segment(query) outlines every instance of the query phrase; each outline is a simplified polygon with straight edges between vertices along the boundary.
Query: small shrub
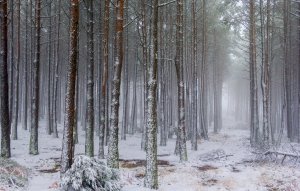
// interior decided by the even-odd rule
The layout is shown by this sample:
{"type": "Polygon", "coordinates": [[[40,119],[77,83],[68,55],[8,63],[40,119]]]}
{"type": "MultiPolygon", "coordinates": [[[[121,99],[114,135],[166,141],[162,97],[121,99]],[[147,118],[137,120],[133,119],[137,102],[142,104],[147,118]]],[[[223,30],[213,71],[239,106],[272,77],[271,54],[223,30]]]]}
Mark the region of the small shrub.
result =
{"type": "Polygon", "coordinates": [[[62,177],[61,186],[64,191],[118,191],[122,189],[119,183],[119,175],[117,170],[109,168],[105,163],[98,159],[85,156],[76,157],[72,166],[62,177]]]}
{"type": "Polygon", "coordinates": [[[7,188],[4,190],[23,190],[27,187],[28,183],[28,173],[26,168],[24,167],[23,167],[14,161],[9,159],[0,158],[0,188],[2,187],[7,188]]]}

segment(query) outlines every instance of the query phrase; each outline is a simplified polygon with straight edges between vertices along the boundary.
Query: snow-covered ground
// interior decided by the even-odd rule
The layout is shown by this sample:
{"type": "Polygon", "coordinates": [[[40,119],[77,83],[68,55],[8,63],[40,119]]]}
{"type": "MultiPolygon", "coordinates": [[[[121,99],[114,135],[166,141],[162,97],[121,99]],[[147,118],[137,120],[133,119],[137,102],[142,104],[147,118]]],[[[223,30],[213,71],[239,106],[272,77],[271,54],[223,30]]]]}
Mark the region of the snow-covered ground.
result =
{"type": "MultiPolygon", "coordinates": [[[[210,141],[200,140],[198,147],[198,151],[192,151],[190,143],[188,141],[188,152],[189,162],[183,163],[179,163],[178,157],[174,155],[175,140],[168,140],[168,147],[158,147],[159,160],[168,161],[168,165],[159,166],[159,190],[164,191],[212,191],[217,190],[244,191],[248,190],[251,191],[278,190],[295,191],[300,190],[300,167],[293,165],[286,165],[276,164],[272,162],[265,162],[257,163],[252,161],[257,157],[251,152],[249,141],[249,132],[243,124],[234,122],[233,120],[225,120],[222,132],[217,134],[209,133],[210,141]]],[[[28,191],[37,191],[56,190],[59,180],[59,172],[55,172],[59,162],[61,153],[61,148],[62,128],[59,129],[60,138],[56,139],[51,136],[47,135],[44,128],[40,128],[39,141],[39,150],[40,154],[36,156],[32,156],[28,154],[29,136],[29,132],[19,129],[19,140],[12,141],[12,159],[29,169],[30,175],[28,191]]],[[[123,163],[121,165],[121,180],[124,191],[148,191],[143,186],[143,180],[144,170],[143,166],[134,167],[123,163]]],[[[141,135],[137,134],[132,136],[127,135],[127,141],[120,141],[120,158],[126,160],[145,160],[145,152],[141,151],[140,146],[141,135]]],[[[76,147],[76,154],[84,154],[84,132],[80,131],[79,143],[76,147]]],[[[95,136],[95,154],[98,150],[98,140],[95,136]]],[[[39,126],[44,127],[43,123],[39,126]]]]}

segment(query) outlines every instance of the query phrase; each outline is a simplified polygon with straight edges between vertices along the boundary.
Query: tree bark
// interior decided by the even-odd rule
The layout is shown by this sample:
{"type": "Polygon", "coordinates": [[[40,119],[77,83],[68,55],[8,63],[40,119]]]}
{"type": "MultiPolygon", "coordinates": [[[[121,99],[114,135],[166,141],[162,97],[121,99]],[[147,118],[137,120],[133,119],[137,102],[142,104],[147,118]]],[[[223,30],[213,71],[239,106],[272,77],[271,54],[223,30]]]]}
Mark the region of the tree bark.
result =
{"type": "Polygon", "coordinates": [[[176,54],[175,61],[177,77],[178,89],[178,119],[179,117],[178,128],[177,137],[178,141],[178,145],[180,161],[187,161],[186,139],[185,120],[184,90],[184,78],[183,74],[184,70],[183,63],[183,1],[181,0],[177,0],[177,13],[176,34],[176,54]]]}
{"type": "Polygon", "coordinates": [[[107,87],[108,71],[109,51],[109,17],[110,13],[109,6],[109,0],[105,0],[105,8],[103,28],[104,28],[103,43],[103,66],[102,85],[101,83],[102,91],[101,89],[102,96],[100,106],[101,111],[100,116],[100,123],[99,142],[99,158],[103,159],[104,157],[104,148],[105,128],[105,114],[107,101],[107,87]]]}
{"type": "Polygon", "coordinates": [[[148,108],[147,126],[148,130],[147,135],[148,135],[146,151],[146,166],[145,187],[152,189],[158,189],[158,178],[157,155],[157,79],[158,57],[158,15],[159,17],[158,10],[158,0],[154,0],[153,9],[153,26],[152,24],[153,30],[153,62],[149,68],[148,91],[148,102],[147,100],[148,108]]]}
{"type": "Polygon", "coordinates": [[[19,79],[20,61],[20,18],[20,0],[18,0],[17,5],[17,47],[17,60],[15,66],[14,79],[15,81],[13,91],[13,107],[12,126],[12,140],[16,140],[18,139],[18,135],[17,130],[18,124],[19,100],[19,79]]]}
{"type": "Polygon", "coordinates": [[[120,93],[121,75],[123,60],[123,29],[124,7],[124,0],[117,0],[116,5],[116,30],[115,51],[114,70],[114,74],[112,84],[112,97],[111,106],[110,129],[110,133],[108,149],[108,166],[112,168],[119,168],[119,157],[118,144],[119,122],[119,117],[120,93]]]}
{"type": "Polygon", "coordinates": [[[39,153],[38,148],[38,132],[39,110],[39,84],[40,62],[40,55],[41,45],[40,41],[41,37],[41,0],[36,0],[35,3],[35,55],[33,64],[32,69],[32,93],[31,98],[32,96],[31,105],[32,103],[31,118],[31,127],[30,138],[29,153],[33,155],[37,155],[39,153]]]}
{"type": "Polygon", "coordinates": [[[94,34],[93,28],[94,28],[93,24],[94,20],[93,11],[93,0],[86,0],[87,18],[87,30],[88,40],[87,44],[88,58],[87,79],[87,118],[86,135],[85,150],[85,154],[88,156],[93,157],[94,155],[94,41],[94,34]]]}
{"type": "Polygon", "coordinates": [[[77,58],[78,50],[78,40],[79,8],[79,0],[70,0],[71,9],[70,36],[70,58],[68,66],[67,77],[67,84],[65,102],[64,132],[63,137],[61,164],[61,174],[64,174],[71,166],[73,162],[74,151],[73,146],[74,148],[73,139],[73,133],[75,113],[74,111],[75,107],[75,96],[76,82],[77,68],[78,56],[77,58]]]}
{"type": "Polygon", "coordinates": [[[196,15],[196,0],[193,0],[192,3],[192,16],[193,30],[192,41],[193,45],[192,49],[193,75],[193,80],[192,78],[193,83],[193,87],[192,92],[193,90],[192,97],[192,103],[193,101],[192,108],[193,121],[192,126],[192,148],[193,150],[197,150],[197,146],[198,130],[198,125],[197,106],[198,105],[197,98],[198,93],[197,80],[198,80],[197,75],[197,69],[198,71],[197,62],[197,34],[196,15]]]}
{"type": "Polygon", "coordinates": [[[9,93],[8,80],[8,19],[7,0],[0,0],[0,36],[1,37],[0,42],[0,113],[1,135],[1,157],[8,158],[11,156],[10,141],[10,129],[9,106],[9,98],[8,91],[9,93]]]}
{"type": "Polygon", "coordinates": [[[249,34],[250,44],[250,92],[250,108],[251,112],[250,123],[251,128],[250,137],[250,141],[252,146],[255,146],[258,141],[259,129],[259,124],[258,107],[258,103],[257,82],[257,72],[256,51],[256,34],[255,13],[255,2],[254,0],[250,0],[250,30],[249,34]]]}

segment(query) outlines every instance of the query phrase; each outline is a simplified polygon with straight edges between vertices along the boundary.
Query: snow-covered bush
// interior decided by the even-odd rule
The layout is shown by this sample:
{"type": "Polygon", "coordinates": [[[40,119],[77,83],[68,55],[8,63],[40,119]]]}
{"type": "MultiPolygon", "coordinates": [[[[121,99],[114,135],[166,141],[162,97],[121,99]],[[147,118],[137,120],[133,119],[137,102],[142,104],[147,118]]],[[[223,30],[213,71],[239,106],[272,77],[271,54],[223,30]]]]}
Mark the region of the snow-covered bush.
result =
{"type": "Polygon", "coordinates": [[[20,165],[14,161],[9,159],[0,158],[0,191],[2,187],[3,189],[8,191],[11,190],[25,190],[28,184],[28,172],[26,168],[20,165]]]}
{"type": "Polygon", "coordinates": [[[62,190],[67,191],[118,191],[122,189],[119,183],[119,175],[117,170],[109,168],[105,163],[100,160],[96,158],[92,158],[85,156],[77,156],[74,161],[72,166],[63,176],[61,182],[61,186],[62,190]]]}

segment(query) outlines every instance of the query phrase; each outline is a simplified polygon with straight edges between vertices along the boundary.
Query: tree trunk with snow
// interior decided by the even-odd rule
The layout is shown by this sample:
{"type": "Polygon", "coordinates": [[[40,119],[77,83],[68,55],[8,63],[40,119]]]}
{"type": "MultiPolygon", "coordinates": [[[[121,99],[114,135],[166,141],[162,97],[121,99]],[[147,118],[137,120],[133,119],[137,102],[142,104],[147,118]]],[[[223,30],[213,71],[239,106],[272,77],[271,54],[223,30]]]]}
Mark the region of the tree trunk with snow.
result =
{"type": "Polygon", "coordinates": [[[157,79],[158,57],[158,8],[159,10],[158,4],[158,0],[154,0],[153,9],[153,17],[152,15],[153,21],[153,38],[152,36],[153,42],[153,63],[149,67],[148,90],[148,102],[147,100],[148,108],[147,126],[148,130],[147,135],[148,135],[146,151],[146,166],[145,187],[153,189],[158,189],[158,178],[157,155],[157,79]]]}
{"type": "Polygon", "coordinates": [[[176,54],[175,61],[177,77],[178,89],[178,119],[179,117],[178,126],[177,138],[178,140],[178,151],[180,159],[180,161],[187,161],[186,137],[185,121],[185,117],[184,92],[184,86],[183,65],[183,0],[177,0],[177,13],[176,34],[176,54]]]}
{"type": "Polygon", "coordinates": [[[119,122],[119,115],[120,95],[121,73],[122,69],[123,59],[123,29],[124,7],[124,0],[117,0],[116,4],[116,29],[115,52],[114,69],[114,73],[112,85],[112,94],[110,124],[110,134],[108,148],[108,159],[107,159],[109,167],[114,168],[119,168],[119,155],[118,144],[119,122]]]}
{"type": "Polygon", "coordinates": [[[68,66],[67,77],[67,84],[65,102],[65,111],[64,124],[63,141],[62,145],[61,168],[61,173],[64,174],[71,166],[73,161],[74,151],[73,146],[74,148],[73,139],[73,133],[75,113],[74,111],[75,107],[75,96],[76,82],[77,68],[78,56],[77,58],[78,50],[78,40],[79,8],[79,0],[70,0],[71,8],[70,37],[70,58],[68,66]]]}
{"type": "Polygon", "coordinates": [[[141,149],[146,150],[147,144],[148,135],[147,134],[147,129],[148,105],[147,101],[148,89],[147,85],[148,75],[148,56],[147,37],[147,32],[146,13],[146,5],[147,7],[145,0],[141,0],[141,24],[142,32],[141,30],[142,36],[142,44],[143,64],[143,69],[144,94],[144,121],[142,135],[141,149]]]}

